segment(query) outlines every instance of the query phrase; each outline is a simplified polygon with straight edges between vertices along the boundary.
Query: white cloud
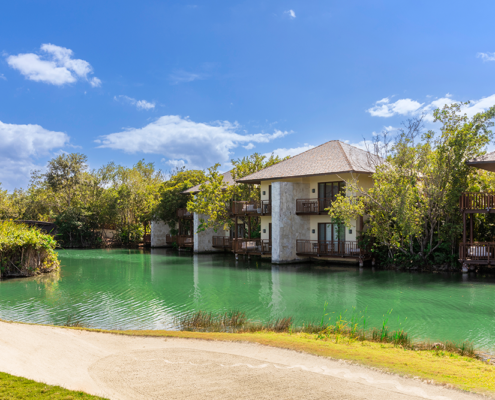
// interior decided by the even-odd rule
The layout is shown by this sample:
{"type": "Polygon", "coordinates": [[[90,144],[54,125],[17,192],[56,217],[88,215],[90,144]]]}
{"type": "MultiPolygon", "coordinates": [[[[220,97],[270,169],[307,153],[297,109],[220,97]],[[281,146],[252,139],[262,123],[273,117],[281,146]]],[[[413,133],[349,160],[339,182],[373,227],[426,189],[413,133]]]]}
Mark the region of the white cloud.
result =
{"type": "Polygon", "coordinates": [[[250,143],[245,146],[241,146],[243,147],[247,150],[250,150],[254,148],[256,146],[252,143],[250,143]]]}
{"type": "Polygon", "coordinates": [[[185,166],[186,164],[184,160],[170,160],[162,159],[161,161],[173,167],[174,168],[181,168],[185,166]]]}
{"type": "Polygon", "coordinates": [[[208,167],[218,162],[222,163],[229,160],[232,150],[244,143],[267,143],[275,139],[283,137],[290,133],[277,130],[271,134],[264,133],[250,134],[241,134],[236,132],[240,127],[227,121],[212,123],[197,123],[189,119],[178,116],[163,116],[142,128],[131,128],[124,131],[103,136],[98,147],[120,150],[130,153],[138,152],[160,154],[171,160],[184,160],[191,167],[199,168],[208,167]]]}
{"type": "Polygon", "coordinates": [[[175,84],[191,82],[197,80],[205,79],[206,75],[199,73],[192,73],[181,70],[179,70],[169,75],[169,79],[173,85],[174,84],[175,84]]]}
{"type": "Polygon", "coordinates": [[[291,9],[289,10],[284,12],[284,14],[287,14],[291,19],[295,19],[296,17],[296,16],[295,12],[291,9]]]}
{"type": "Polygon", "coordinates": [[[373,107],[367,110],[372,116],[386,117],[390,117],[397,114],[405,115],[413,113],[419,109],[423,104],[413,100],[409,99],[401,99],[391,104],[389,98],[384,98],[384,99],[377,101],[373,107]]]}
{"type": "MultiPolygon", "coordinates": [[[[401,115],[405,116],[409,115],[416,116],[424,114],[425,121],[433,122],[433,111],[438,108],[442,108],[453,103],[460,103],[460,101],[453,99],[451,94],[447,93],[444,97],[436,99],[427,104],[418,102],[410,99],[404,99],[398,100],[394,103],[390,103],[388,98],[385,98],[376,102],[374,107],[367,110],[372,116],[385,117],[385,118],[397,115],[401,115]]],[[[495,104],[495,94],[490,96],[482,98],[478,100],[471,100],[469,104],[461,107],[461,109],[469,118],[476,114],[484,111],[495,104]]]]}
{"type": "Polygon", "coordinates": [[[123,101],[135,106],[139,109],[146,110],[154,109],[155,107],[155,103],[152,103],[145,100],[137,100],[128,96],[122,95],[118,95],[120,96],[114,96],[114,100],[119,101],[123,101]]]}
{"type": "Polygon", "coordinates": [[[27,124],[27,125],[8,124],[0,121],[0,164],[0,181],[10,189],[27,183],[30,171],[34,169],[39,169],[40,167],[35,165],[34,161],[40,157],[49,155],[52,150],[59,149],[68,144],[69,140],[68,135],[62,132],[50,131],[38,125],[27,124]]]}
{"type": "Polygon", "coordinates": [[[7,57],[7,63],[13,68],[17,70],[28,79],[34,81],[43,82],[55,85],[62,85],[75,82],[79,79],[83,79],[87,81],[94,87],[100,86],[101,82],[98,78],[88,76],[93,73],[93,69],[87,61],[73,58],[73,51],[69,49],[51,44],[44,44],[41,46],[42,56],[32,53],[13,55],[7,57]]]}
{"type": "Polygon", "coordinates": [[[273,153],[276,156],[280,156],[278,157],[284,158],[288,156],[292,157],[296,155],[309,150],[315,147],[315,146],[307,144],[303,144],[305,145],[299,147],[293,148],[279,148],[272,151],[272,152],[267,153],[263,154],[268,157],[273,153]]]}
{"type": "Polygon", "coordinates": [[[487,53],[479,52],[477,55],[478,58],[482,58],[484,62],[489,61],[495,61],[495,52],[491,53],[487,53]]]}

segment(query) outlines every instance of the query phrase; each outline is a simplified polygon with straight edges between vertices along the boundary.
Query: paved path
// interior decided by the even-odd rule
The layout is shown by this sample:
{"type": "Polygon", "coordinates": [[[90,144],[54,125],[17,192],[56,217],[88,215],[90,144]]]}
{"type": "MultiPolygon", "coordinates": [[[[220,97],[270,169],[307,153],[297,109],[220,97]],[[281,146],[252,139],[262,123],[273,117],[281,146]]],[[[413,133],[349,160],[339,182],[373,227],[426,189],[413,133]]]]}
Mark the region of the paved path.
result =
{"type": "Polygon", "coordinates": [[[447,389],[396,376],[381,373],[358,366],[298,352],[262,346],[258,344],[162,338],[133,337],[31,325],[0,323],[0,371],[113,399],[359,399],[375,400],[394,399],[451,399],[455,400],[474,399],[478,396],[447,389]]]}

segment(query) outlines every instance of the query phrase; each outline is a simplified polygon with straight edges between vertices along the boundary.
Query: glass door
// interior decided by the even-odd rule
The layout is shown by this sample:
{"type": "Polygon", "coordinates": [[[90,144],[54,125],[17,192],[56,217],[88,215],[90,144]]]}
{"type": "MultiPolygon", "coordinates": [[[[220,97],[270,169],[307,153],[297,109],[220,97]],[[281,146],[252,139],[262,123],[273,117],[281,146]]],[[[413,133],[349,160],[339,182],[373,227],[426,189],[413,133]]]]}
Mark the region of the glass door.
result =
{"type": "Polygon", "coordinates": [[[325,212],[325,209],[330,207],[332,201],[336,200],[336,195],[341,192],[345,191],[345,182],[340,181],[338,182],[333,182],[319,183],[318,186],[319,213],[325,212]]]}

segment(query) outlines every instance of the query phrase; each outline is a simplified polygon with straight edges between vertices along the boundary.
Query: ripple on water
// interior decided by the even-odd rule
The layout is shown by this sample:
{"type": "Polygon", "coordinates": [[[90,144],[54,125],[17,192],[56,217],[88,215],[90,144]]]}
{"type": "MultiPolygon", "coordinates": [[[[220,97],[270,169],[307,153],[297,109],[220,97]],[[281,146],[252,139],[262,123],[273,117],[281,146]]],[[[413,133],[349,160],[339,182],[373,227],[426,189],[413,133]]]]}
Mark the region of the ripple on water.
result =
{"type": "Polygon", "coordinates": [[[348,319],[355,318],[361,325],[366,319],[366,327],[381,326],[385,319],[391,329],[403,328],[416,339],[447,340],[470,340],[480,347],[495,350],[495,334],[492,328],[495,322],[495,280],[490,277],[454,274],[415,274],[342,267],[324,268],[304,265],[281,267],[273,267],[266,262],[236,263],[230,255],[179,255],[173,251],[155,250],[151,253],[138,250],[114,249],[110,250],[65,250],[59,252],[62,265],[60,274],[38,279],[31,278],[0,281],[0,318],[39,323],[64,324],[69,315],[95,328],[114,329],[172,329],[177,316],[199,310],[217,312],[232,310],[243,310],[250,318],[265,321],[291,315],[298,324],[323,320],[333,322],[341,314],[348,319]],[[328,305],[324,312],[325,301],[328,305]]]}

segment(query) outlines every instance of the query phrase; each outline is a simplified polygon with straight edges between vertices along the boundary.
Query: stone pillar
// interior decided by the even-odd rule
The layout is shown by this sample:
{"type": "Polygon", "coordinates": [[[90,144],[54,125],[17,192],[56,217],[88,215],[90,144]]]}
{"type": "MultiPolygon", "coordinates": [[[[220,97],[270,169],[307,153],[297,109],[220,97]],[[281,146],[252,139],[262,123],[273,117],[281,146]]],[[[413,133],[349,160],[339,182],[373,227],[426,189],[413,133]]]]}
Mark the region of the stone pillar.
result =
{"type": "Polygon", "coordinates": [[[303,183],[281,182],[272,182],[272,263],[279,264],[286,263],[299,262],[309,259],[305,257],[300,257],[296,255],[296,239],[310,239],[310,221],[309,216],[300,216],[296,215],[296,198],[309,198],[309,184],[303,183]]]}
{"type": "Polygon", "coordinates": [[[219,230],[216,232],[211,228],[204,231],[198,233],[197,230],[202,219],[207,221],[207,216],[205,215],[194,213],[193,220],[194,244],[194,253],[203,253],[222,252],[224,249],[212,247],[213,241],[213,236],[224,236],[225,234],[224,230],[219,230]]]}
{"type": "Polygon", "coordinates": [[[151,247],[167,247],[166,239],[166,235],[170,233],[170,227],[162,221],[151,221],[151,247]]]}

